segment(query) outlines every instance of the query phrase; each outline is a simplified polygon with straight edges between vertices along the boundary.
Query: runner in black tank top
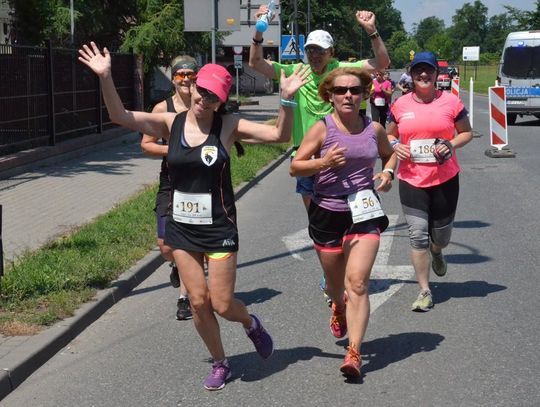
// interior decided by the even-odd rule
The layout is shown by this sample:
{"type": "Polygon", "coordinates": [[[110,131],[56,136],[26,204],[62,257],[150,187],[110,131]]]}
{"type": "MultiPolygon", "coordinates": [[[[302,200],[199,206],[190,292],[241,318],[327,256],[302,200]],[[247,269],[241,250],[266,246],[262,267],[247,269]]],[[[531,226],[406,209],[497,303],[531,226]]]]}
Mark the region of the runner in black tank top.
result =
{"type": "MultiPolygon", "coordinates": [[[[162,256],[170,263],[171,269],[169,277],[172,286],[179,289],[179,297],[176,302],[176,320],[183,320],[192,319],[192,314],[187,292],[185,285],[181,282],[178,270],[174,262],[172,249],[164,244],[165,230],[167,215],[170,211],[171,199],[171,190],[166,156],[168,152],[167,138],[162,138],[162,142],[158,144],[158,139],[145,134],[141,142],[141,146],[144,152],[153,156],[161,156],[162,159],[155,205],[158,245],[162,256]]],[[[174,95],[158,103],[153,109],[153,113],[167,112],[176,114],[177,112],[187,110],[191,102],[191,87],[198,67],[195,59],[186,55],[180,55],[171,62],[171,81],[174,86],[175,91],[174,95]]]]}
{"type": "Polygon", "coordinates": [[[165,240],[173,249],[173,256],[189,293],[196,329],[213,359],[212,369],[202,385],[209,390],[221,390],[231,376],[231,369],[224,350],[216,314],[230,321],[240,323],[260,356],[265,359],[271,356],[274,348],[272,338],[264,328],[259,317],[249,313],[245,305],[234,296],[237,266],[238,234],[236,224],[236,212],[230,172],[229,150],[235,142],[242,141],[253,143],[281,143],[290,141],[293,120],[294,96],[297,90],[307,82],[310,66],[300,67],[287,78],[282,71],[280,83],[282,100],[276,125],[261,124],[232,115],[222,116],[216,112],[226,101],[232,84],[232,77],[223,66],[208,63],[198,71],[195,85],[191,87],[191,108],[185,113],[150,113],[125,110],[112,81],[110,53],[105,49],[101,52],[93,42],[79,50],[79,59],[99,76],[105,103],[112,121],[130,129],[169,139],[168,167],[173,191],[173,206],[166,225],[165,240]],[[204,273],[204,258],[208,259],[208,281],[204,273]]]}
{"type": "MultiPolygon", "coordinates": [[[[184,128],[186,112],[178,114],[172,126],[170,139],[168,160],[172,189],[184,193],[211,194],[211,224],[193,224],[174,221],[173,214],[169,214],[166,230],[165,243],[174,249],[198,252],[238,252],[238,233],[236,223],[236,210],[230,172],[230,157],[219,139],[223,120],[220,115],[216,113],[208,137],[204,143],[198,146],[188,146],[184,136],[184,128]]],[[[173,201],[174,206],[181,204],[173,201]]]]}

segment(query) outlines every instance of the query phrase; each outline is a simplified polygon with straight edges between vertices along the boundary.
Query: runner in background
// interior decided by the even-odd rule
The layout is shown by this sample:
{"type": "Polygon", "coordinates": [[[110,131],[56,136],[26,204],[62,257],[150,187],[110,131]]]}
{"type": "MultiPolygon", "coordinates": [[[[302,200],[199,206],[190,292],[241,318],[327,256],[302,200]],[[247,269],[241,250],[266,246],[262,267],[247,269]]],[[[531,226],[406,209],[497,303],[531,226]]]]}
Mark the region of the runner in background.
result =
{"type": "MultiPolygon", "coordinates": [[[[166,220],[170,210],[171,190],[167,160],[168,147],[166,139],[159,140],[151,135],[144,134],[141,141],[141,148],[146,155],[157,157],[162,157],[158,191],[156,197],[156,204],[154,209],[156,213],[158,244],[162,256],[171,263],[170,281],[172,286],[179,289],[179,297],[177,301],[176,319],[181,320],[187,320],[192,318],[191,308],[185,287],[181,282],[178,270],[174,262],[171,248],[164,244],[165,228],[166,220]]],[[[171,78],[175,91],[174,95],[156,104],[151,112],[155,113],[167,112],[178,113],[188,110],[191,103],[191,86],[196,77],[197,63],[193,56],[181,55],[173,59],[171,63],[171,78]]]]}
{"type": "Polygon", "coordinates": [[[438,72],[437,58],[432,52],[418,52],[411,63],[411,71],[413,83],[412,92],[397,99],[391,107],[391,114],[387,131],[397,157],[400,161],[398,173],[401,205],[408,225],[412,261],[420,291],[412,306],[412,311],[429,311],[433,306],[433,300],[429,285],[430,265],[437,276],[443,277],[447,271],[447,263],[441,251],[449,244],[459,195],[459,175],[460,169],[455,150],[464,146],[473,139],[467,111],[459,98],[449,92],[445,92],[436,89],[436,80],[438,72]]]}
{"type": "Polygon", "coordinates": [[[375,79],[373,82],[373,90],[370,97],[370,101],[371,117],[373,121],[381,124],[385,129],[386,125],[386,122],[392,95],[392,87],[391,83],[383,78],[383,72],[377,70],[375,74],[375,79]]]}
{"type": "Polygon", "coordinates": [[[413,82],[410,71],[410,64],[406,64],[405,71],[401,76],[396,86],[402,93],[402,95],[404,95],[411,92],[413,88],[413,82]]]}

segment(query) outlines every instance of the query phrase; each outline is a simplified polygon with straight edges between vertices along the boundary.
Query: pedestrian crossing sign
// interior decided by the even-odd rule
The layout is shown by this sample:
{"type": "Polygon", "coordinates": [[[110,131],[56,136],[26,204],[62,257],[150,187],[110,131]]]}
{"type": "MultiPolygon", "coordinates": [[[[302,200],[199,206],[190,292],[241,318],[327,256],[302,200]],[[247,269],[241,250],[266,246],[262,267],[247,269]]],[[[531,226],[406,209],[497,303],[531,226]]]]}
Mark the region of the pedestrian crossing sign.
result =
{"type": "Polygon", "coordinates": [[[305,39],[304,35],[299,35],[298,42],[300,43],[296,45],[296,37],[292,35],[281,35],[281,59],[284,60],[297,59],[297,48],[298,50],[298,55],[300,59],[304,59],[304,47],[305,39]]]}

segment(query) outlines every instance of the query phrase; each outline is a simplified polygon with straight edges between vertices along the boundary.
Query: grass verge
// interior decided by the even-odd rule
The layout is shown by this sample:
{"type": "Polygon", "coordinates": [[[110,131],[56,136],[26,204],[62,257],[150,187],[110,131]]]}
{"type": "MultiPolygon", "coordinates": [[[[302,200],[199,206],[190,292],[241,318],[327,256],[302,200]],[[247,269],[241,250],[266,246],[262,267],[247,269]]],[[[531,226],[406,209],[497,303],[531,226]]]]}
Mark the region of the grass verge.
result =
{"type": "MultiPolygon", "coordinates": [[[[0,281],[0,335],[27,335],[37,333],[43,327],[69,316],[84,303],[91,300],[95,295],[97,290],[105,288],[121,274],[146,255],[156,245],[154,206],[154,201],[157,188],[157,184],[145,189],[90,223],[80,227],[66,235],[51,242],[39,250],[23,254],[14,262],[7,265],[4,276],[0,281]]],[[[253,178],[260,169],[287,150],[288,144],[277,145],[245,145],[245,156],[239,159],[233,152],[231,162],[233,185],[236,186],[253,178]]]]}
{"type": "Polygon", "coordinates": [[[473,78],[473,82],[474,92],[487,95],[488,91],[488,88],[495,85],[495,81],[497,74],[498,65],[481,65],[477,66],[476,71],[474,65],[467,65],[466,72],[464,65],[459,65],[459,71],[461,76],[460,81],[460,90],[464,90],[468,91],[470,88],[470,79],[473,78]]]}

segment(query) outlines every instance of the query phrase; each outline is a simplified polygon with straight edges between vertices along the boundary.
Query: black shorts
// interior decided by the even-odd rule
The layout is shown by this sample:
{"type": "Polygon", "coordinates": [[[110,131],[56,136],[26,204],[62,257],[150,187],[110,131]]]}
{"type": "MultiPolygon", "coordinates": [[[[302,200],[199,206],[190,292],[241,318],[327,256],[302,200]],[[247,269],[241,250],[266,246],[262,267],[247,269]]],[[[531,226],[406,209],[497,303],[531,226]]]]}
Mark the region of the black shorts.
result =
{"type": "Polygon", "coordinates": [[[312,201],[309,208],[309,234],[314,243],[316,249],[322,251],[341,252],[344,241],[356,238],[370,238],[379,240],[382,232],[388,227],[389,219],[385,216],[358,223],[353,223],[352,216],[350,211],[339,212],[326,209],[319,206],[312,201]]]}

